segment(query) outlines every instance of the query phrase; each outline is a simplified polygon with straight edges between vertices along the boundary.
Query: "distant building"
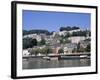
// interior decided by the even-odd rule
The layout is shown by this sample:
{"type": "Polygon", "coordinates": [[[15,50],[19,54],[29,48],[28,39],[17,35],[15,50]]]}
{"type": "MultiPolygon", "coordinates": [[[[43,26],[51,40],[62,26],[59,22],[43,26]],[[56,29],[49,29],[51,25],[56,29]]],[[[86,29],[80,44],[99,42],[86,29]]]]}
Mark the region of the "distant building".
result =
{"type": "Polygon", "coordinates": [[[37,41],[41,41],[42,39],[40,35],[37,35],[36,38],[37,41]]]}
{"type": "Polygon", "coordinates": [[[25,50],[23,50],[23,56],[26,56],[30,55],[30,54],[27,49],[25,50]]]}
{"type": "Polygon", "coordinates": [[[58,43],[56,43],[50,46],[53,51],[54,54],[58,54],[59,49],[63,46],[62,45],[58,43]]]}
{"type": "Polygon", "coordinates": [[[73,30],[67,31],[71,34],[74,32],[83,31],[80,29],[75,29],[77,30],[73,30]]]}
{"type": "Polygon", "coordinates": [[[58,54],[58,49],[59,51],[60,47],[55,47],[57,48],[52,48],[52,50],[54,54],[58,54]]]}
{"type": "Polygon", "coordinates": [[[30,38],[38,40],[36,41],[41,41],[41,37],[42,39],[41,35],[33,34],[29,34],[22,37],[25,38],[30,38]]]}
{"type": "Polygon", "coordinates": [[[73,36],[75,37],[70,37],[67,39],[71,40],[71,43],[79,43],[81,41],[87,39],[83,36],[73,36]]]}
{"type": "Polygon", "coordinates": [[[77,49],[77,44],[75,43],[67,43],[69,44],[65,44],[63,48],[64,48],[64,54],[73,53],[71,52],[75,49],[77,49]]]}
{"type": "Polygon", "coordinates": [[[23,38],[36,38],[37,34],[27,34],[29,35],[24,35],[23,38]]]}
{"type": "Polygon", "coordinates": [[[75,29],[77,30],[72,30],[68,31],[64,30],[65,31],[61,31],[58,33],[61,37],[62,34],[64,36],[68,33],[72,34],[74,32],[83,31],[80,29],[75,29]]]}

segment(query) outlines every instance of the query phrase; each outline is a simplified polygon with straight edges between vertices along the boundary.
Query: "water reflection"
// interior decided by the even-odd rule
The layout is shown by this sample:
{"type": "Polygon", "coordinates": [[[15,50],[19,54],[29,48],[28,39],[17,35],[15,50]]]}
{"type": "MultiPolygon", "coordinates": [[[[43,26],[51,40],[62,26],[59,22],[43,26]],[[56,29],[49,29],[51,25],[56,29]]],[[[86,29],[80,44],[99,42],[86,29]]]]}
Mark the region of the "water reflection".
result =
{"type": "Polygon", "coordinates": [[[90,66],[91,65],[90,62],[91,64],[90,60],[91,59],[75,59],[61,60],[52,60],[48,61],[50,60],[45,60],[41,58],[31,58],[27,60],[23,60],[23,69],[33,69],[46,68],[53,68],[66,67],[75,67],[86,66],[90,66]]]}

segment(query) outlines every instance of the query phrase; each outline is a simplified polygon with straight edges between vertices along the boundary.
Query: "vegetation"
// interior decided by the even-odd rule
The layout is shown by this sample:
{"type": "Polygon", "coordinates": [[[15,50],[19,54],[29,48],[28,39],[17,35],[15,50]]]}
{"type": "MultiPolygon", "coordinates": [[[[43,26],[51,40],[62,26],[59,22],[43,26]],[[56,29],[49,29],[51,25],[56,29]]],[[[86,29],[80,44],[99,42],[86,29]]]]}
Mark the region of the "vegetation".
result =
{"type": "Polygon", "coordinates": [[[31,48],[35,46],[39,45],[39,46],[47,44],[46,43],[46,42],[43,38],[39,43],[36,39],[28,38],[24,38],[23,41],[23,49],[31,48]]]}
{"type": "Polygon", "coordinates": [[[86,48],[81,47],[80,44],[81,43],[78,43],[77,48],[77,52],[90,52],[91,51],[91,47],[89,43],[86,47],[86,48]]]}
{"type": "Polygon", "coordinates": [[[72,54],[73,53],[77,52],[77,48],[75,48],[72,50],[72,54]]]}
{"type": "Polygon", "coordinates": [[[90,44],[86,46],[88,47],[85,48],[85,51],[90,52],[91,50],[91,45],[90,44]]]}
{"type": "MultiPolygon", "coordinates": [[[[52,35],[54,31],[50,32],[47,30],[37,29],[33,29],[35,30],[28,30],[30,31],[26,30],[23,30],[23,35],[34,34],[34,33],[38,34],[42,34],[43,33],[47,35],[52,35]]],[[[59,31],[69,31],[79,29],[81,28],[74,26],[72,27],[68,26],[66,27],[60,27],[59,31]]]]}
{"type": "Polygon", "coordinates": [[[90,31],[84,30],[86,31],[81,31],[73,32],[71,36],[85,36],[86,38],[88,32],[90,37],[91,32],[90,34],[90,31]]]}
{"type": "Polygon", "coordinates": [[[39,46],[44,45],[46,44],[46,43],[45,39],[42,39],[39,43],[38,41],[38,45],[41,45],[39,46]]]}
{"type": "Polygon", "coordinates": [[[33,34],[37,33],[35,34],[42,34],[43,33],[48,35],[52,34],[47,30],[43,30],[39,29],[41,30],[32,30],[26,31],[28,30],[23,30],[23,35],[33,34]]]}
{"type": "MultiPolygon", "coordinates": [[[[43,34],[41,33],[48,35],[52,35],[54,31],[50,32],[47,30],[43,30],[39,29],[41,30],[37,29],[39,30],[36,29],[35,30],[31,30],[27,31],[28,30],[23,30],[23,35],[34,34],[43,34]]],[[[66,33],[65,37],[76,36],[86,36],[88,32],[90,37],[91,36],[91,32],[87,30],[83,31],[80,31],[74,32],[71,34],[68,32],[66,33]]],[[[74,26],[72,27],[68,26],[66,27],[60,27],[60,29],[58,30],[62,31],[69,31],[74,30],[81,29],[78,27],[74,26]]],[[[59,35],[56,35],[56,37],[59,37],[59,35]]]]}
{"type": "Polygon", "coordinates": [[[61,38],[60,41],[61,44],[71,43],[71,40],[68,40],[68,38],[61,38]]]}
{"type": "Polygon", "coordinates": [[[39,48],[37,48],[30,50],[31,55],[37,55],[39,53],[47,55],[48,53],[52,53],[52,49],[50,47],[46,47],[41,49],[39,48]]]}
{"type": "Polygon", "coordinates": [[[36,49],[34,49],[30,50],[31,55],[37,55],[40,51],[40,49],[38,48],[36,49]]]}
{"type": "Polygon", "coordinates": [[[64,53],[64,51],[61,47],[58,51],[58,53],[64,53]]]}
{"type": "Polygon", "coordinates": [[[23,49],[32,48],[33,46],[37,46],[37,40],[36,39],[28,38],[24,38],[23,41],[23,49]]]}
{"type": "Polygon", "coordinates": [[[62,27],[61,26],[60,31],[67,31],[79,29],[81,28],[74,26],[72,27],[68,26],[66,27],[62,27]]]}
{"type": "Polygon", "coordinates": [[[47,55],[48,53],[52,53],[52,49],[50,47],[46,47],[43,49],[45,54],[47,55]]]}

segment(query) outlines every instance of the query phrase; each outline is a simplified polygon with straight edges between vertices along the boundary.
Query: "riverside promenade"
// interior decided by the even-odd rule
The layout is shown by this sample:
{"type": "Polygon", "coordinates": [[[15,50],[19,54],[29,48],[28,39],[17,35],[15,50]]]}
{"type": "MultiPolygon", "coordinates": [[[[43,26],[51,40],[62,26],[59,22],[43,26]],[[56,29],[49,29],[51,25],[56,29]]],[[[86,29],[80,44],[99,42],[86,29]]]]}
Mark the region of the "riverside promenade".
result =
{"type": "Polygon", "coordinates": [[[74,53],[62,54],[54,54],[42,55],[43,54],[39,55],[31,55],[23,56],[23,59],[34,58],[41,58],[46,57],[46,56],[51,58],[54,57],[58,57],[58,58],[63,56],[64,57],[70,57],[68,58],[73,57],[74,59],[74,56],[80,57],[80,59],[83,55],[83,57],[86,56],[90,56],[91,55],[90,52],[85,52],[83,53],[74,53]]]}

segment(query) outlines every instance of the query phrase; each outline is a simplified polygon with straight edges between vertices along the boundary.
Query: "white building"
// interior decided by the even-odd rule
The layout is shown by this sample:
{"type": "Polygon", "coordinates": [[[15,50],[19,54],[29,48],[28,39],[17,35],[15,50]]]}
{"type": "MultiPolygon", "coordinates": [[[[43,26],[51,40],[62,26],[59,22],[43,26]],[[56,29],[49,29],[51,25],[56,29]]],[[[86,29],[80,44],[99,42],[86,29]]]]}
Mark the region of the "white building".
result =
{"type": "Polygon", "coordinates": [[[30,54],[27,49],[25,50],[23,50],[23,56],[26,56],[30,55],[30,54]]]}
{"type": "Polygon", "coordinates": [[[67,33],[67,31],[60,31],[59,34],[60,36],[63,35],[65,36],[67,33]]]}
{"type": "Polygon", "coordinates": [[[70,53],[68,54],[73,53],[71,52],[75,49],[77,49],[77,44],[75,43],[67,43],[69,44],[65,44],[64,47],[64,54],[67,54],[70,53]]]}
{"type": "Polygon", "coordinates": [[[67,39],[71,40],[71,43],[78,43],[82,40],[85,40],[87,38],[83,36],[73,36],[75,37],[70,37],[67,39]]]}
{"type": "Polygon", "coordinates": [[[27,34],[29,35],[24,35],[23,38],[36,38],[37,34],[27,34]]]}
{"type": "Polygon", "coordinates": [[[73,30],[67,31],[71,34],[74,32],[83,31],[79,29],[75,29],[77,30],[73,30]]]}
{"type": "Polygon", "coordinates": [[[68,33],[72,34],[74,32],[82,31],[84,30],[77,29],[76,30],[64,31],[60,31],[59,33],[60,37],[61,35],[65,35],[64,36],[68,33]]]}
{"type": "Polygon", "coordinates": [[[35,39],[38,41],[41,41],[42,40],[40,35],[37,35],[35,39]]]}
{"type": "Polygon", "coordinates": [[[41,35],[33,34],[29,34],[22,37],[25,38],[30,38],[38,40],[36,41],[41,41],[41,35]]]}

